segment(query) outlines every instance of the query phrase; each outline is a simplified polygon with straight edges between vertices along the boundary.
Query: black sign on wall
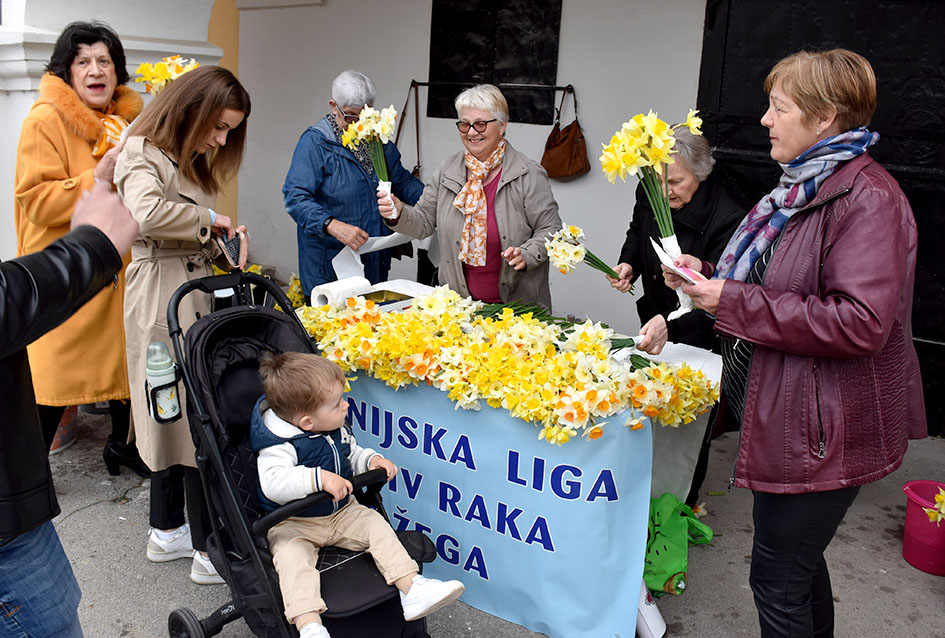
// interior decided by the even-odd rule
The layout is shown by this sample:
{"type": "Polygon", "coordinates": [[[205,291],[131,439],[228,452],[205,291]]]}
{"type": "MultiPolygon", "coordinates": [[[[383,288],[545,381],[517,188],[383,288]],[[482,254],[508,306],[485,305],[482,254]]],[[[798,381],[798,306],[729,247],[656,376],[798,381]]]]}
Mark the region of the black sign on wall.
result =
{"type": "Polygon", "coordinates": [[[462,89],[481,83],[500,85],[509,104],[511,121],[538,124],[552,124],[554,105],[554,90],[516,88],[508,85],[538,85],[555,86],[557,77],[558,48],[562,0],[433,0],[430,56],[430,87],[427,109],[428,117],[455,118],[454,99],[462,89]]]}
{"type": "Polygon", "coordinates": [[[778,60],[801,49],[823,50],[843,46],[867,57],[877,75],[878,109],[869,128],[880,133],[881,139],[869,152],[896,178],[910,201],[918,228],[918,253],[913,310],[914,340],[921,364],[930,433],[942,434],[945,419],[945,263],[940,256],[945,245],[945,37],[945,2],[935,0],[707,0],[698,102],[707,136],[716,146],[717,170],[752,205],[775,185],[781,170],[769,156],[768,131],[759,124],[768,102],[763,88],[765,76],[778,60]]]}

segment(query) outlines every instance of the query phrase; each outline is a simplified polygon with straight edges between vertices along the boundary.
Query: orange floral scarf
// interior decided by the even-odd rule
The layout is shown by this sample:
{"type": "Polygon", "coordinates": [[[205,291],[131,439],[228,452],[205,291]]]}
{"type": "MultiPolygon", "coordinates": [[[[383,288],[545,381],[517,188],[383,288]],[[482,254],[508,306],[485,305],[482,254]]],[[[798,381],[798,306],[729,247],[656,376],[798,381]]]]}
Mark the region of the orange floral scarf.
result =
{"type": "Polygon", "coordinates": [[[467,151],[465,155],[465,165],[467,169],[467,180],[455,199],[453,203],[465,216],[459,255],[461,261],[470,266],[482,266],[486,265],[487,211],[486,199],[483,187],[483,181],[489,173],[502,162],[506,148],[506,141],[502,139],[496,148],[485,161],[481,161],[467,151]]]}
{"type": "Polygon", "coordinates": [[[120,140],[122,132],[129,126],[129,122],[120,116],[113,114],[113,110],[110,104],[106,112],[94,111],[101,121],[104,126],[104,130],[92,151],[94,158],[101,158],[105,153],[116,145],[120,140]]]}

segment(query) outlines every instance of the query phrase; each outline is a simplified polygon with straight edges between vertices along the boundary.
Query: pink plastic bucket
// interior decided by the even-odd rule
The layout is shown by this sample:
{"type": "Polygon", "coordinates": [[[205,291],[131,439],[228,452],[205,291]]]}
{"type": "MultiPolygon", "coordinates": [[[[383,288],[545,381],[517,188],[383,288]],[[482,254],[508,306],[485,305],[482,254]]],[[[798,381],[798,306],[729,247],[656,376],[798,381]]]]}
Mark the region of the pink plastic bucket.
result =
{"type": "Polygon", "coordinates": [[[903,548],[903,556],[908,563],[925,572],[937,575],[945,575],[945,524],[939,525],[930,521],[923,508],[934,506],[934,498],[940,487],[945,489],[945,484],[936,481],[924,480],[916,480],[905,483],[903,489],[908,498],[907,502],[903,548]]]}

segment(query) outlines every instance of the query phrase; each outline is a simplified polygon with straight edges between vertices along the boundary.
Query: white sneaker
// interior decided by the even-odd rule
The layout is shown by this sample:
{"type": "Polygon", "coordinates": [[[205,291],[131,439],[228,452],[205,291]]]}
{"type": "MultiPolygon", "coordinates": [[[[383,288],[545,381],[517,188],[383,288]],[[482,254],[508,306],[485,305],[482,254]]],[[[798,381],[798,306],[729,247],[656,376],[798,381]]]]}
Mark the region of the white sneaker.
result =
{"type": "Polygon", "coordinates": [[[224,580],[220,575],[208,557],[204,558],[200,551],[194,550],[190,578],[195,584],[205,585],[224,584],[224,580]]]}
{"type": "Polygon", "coordinates": [[[418,574],[413,577],[411,586],[407,594],[400,593],[405,620],[410,621],[424,617],[458,599],[465,592],[465,586],[458,580],[443,581],[426,578],[418,574]]]}
{"type": "Polygon", "coordinates": [[[147,558],[154,562],[164,562],[191,557],[193,550],[189,526],[184,523],[169,540],[162,540],[153,528],[149,529],[149,538],[147,546],[147,558]]]}
{"type": "Polygon", "coordinates": [[[300,638],[331,638],[329,633],[322,623],[312,622],[301,629],[300,638]]]}

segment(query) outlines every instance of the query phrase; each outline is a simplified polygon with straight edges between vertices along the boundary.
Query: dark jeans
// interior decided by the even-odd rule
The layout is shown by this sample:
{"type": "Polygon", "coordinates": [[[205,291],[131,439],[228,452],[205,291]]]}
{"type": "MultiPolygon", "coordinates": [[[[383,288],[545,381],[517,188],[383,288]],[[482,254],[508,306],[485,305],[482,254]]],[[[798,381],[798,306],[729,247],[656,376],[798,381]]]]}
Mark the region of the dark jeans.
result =
{"type": "Polygon", "coordinates": [[[36,637],[83,638],[77,610],[81,595],[80,589],[52,522],[47,522],[14,538],[0,548],[0,637],[36,637]]]}
{"type": "Polygon", "coordinates": [[[750,583],[759,617],[762,638],[828,638],[833,636],[834,620],[832,590],[824,553],[859,490],[859,486],[832,491],[797,494],[774,494],[754,491],[753,521],[755,529],[750,572],[750,583]]]}
{"type": "Polygon", "coordinates": [[[206,538],[210,530],[209,514],[205,502],[198,469],[175,464],[165,470],[152,473],[150,481],[150,510],[149,523],[151,527],[162,530],[176,529],[189,521],[193,548],[202,552],[206,552],[206,538]],[[187,521],[185,521],[185,504],[187,512],[187,521]]]}

